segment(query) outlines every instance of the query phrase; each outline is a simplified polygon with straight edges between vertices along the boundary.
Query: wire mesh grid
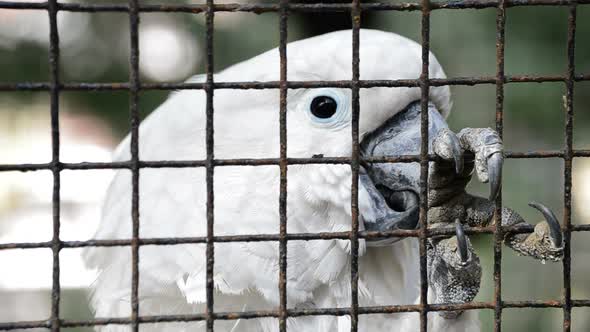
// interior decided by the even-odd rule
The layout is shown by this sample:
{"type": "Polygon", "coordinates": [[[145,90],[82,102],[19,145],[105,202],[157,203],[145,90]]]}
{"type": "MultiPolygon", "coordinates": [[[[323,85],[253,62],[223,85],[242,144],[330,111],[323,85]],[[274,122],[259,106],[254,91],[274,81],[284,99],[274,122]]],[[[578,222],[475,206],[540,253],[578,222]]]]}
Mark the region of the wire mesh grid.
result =
{"type": "MultiPolygon", "coordinates": [[[[285,0],[272,4],[215,4],[213,0],[207,0],[205,4],[164,5],[140,4],[138,0],[131,0],[126,4],[104,4],[60,3],[56,0],[44,2],[20,2],[0,1],[0,9],[48,10],[50,30],[50,82],[0,83],[0,91],[50,91],[52,159],[49,163],[0,165],[0,171],[26,171],[49,170],[53,173],[53,237],[50,242],[0,243],[0,250],[36,248],[51,248],[53,255],[51,315],[47,320],[0,323],[0,330],[43,328],[58,332],[62,328],[116,324],[128,325],[137,332],[141,323],[206,321],[207,331],[214,331],[214,321],[270,317],[278,318],[279,331],[287,331],[287,317],[329,315],[350,316],[351,331],[358,331],[358,315],[415,312],[420,313],[420,331],[427,331],[427,312],[486,309],[494,311],[494,331],[502,330],[502,309],[507,308],[563,308],[563,331],[570,331],[572,307],[590,307],[590,299],[571,299],[571,232],[590,231],[590,225],[571,225],[572,164],[574,157],[590,157],[590,150],[573,150],[574,83],[580,81],[590,81],[590,74],[576,74],[574,60],[577,5],[590,5],[590,0],[505,0],[493,1],[470,0],[402,3],[362,2],[337,3],[292,4],[285,0]],[[466,227],[465,234],[494,234],[494,301],[459,304],[431,304],[427,303],[426,239],[431,236],[455,234],[450,229],[427,230],[427,215],[428,163],[438,158],[428,153],[428,95],[430,86],[492,84],[496,86],[496,131],[503,134],[504,84],[521,82],[563,82],[566,88],[565,107],[564,149],[525,152],[505,151],[505,158],[558,158],[564,160],[563,229],[564,236],[563,293],[561,300],[537,301],[507,301],[502,299],[501,288],[502,239],[505,233],[523,233],[532,231],[532,226],[510,226],[466,227]],[[60,315],[60,249],[90,247],[130,246],[132,252],[131,313],[130,318],[100,318],[79,321],[62,319],[60,315]],[[60,241],[60,171],[87,169],[129,169],[132,173],[132,238],[119,240],[60,241]],[[122,162],[95,162],[65,163],[60,161],[59,103],[60,91],[80,91],[115,90],[130,91],[131,160],[122,162]],[[59,79],[59,37],[56,18],[59,11],[84,12],[126,12],[129,16],[131,54],[129,82],[111,83],[66,83],[59,79]],[[139,91],[144,90],[172,90],[177,89],[200,89],[206,91],[206,160],[165,161],[141,161],[139,154],[139,91]],[[139,246],[173,244],[206,243],[206,310],[203,314],[139,316],[139,246]],[[182,12],[206,15],[206,81],[202,83],[141,83],[139,76],[139,61],[138,32],[140,12],[182,12]],[[139,177],[141,168],[165,168],[202,167],[206,168],[207,213],[207,235],[202,237],[139,238],[139,177]],[[213,97],[215,89],[280,89],[280,157],[263,159],[214,159],[213,97]],[[213,46],[215,12],[279,12],[280,60],[280,80],[269,82],[215,82],[213,70],[214,51],[213,46]],[[280,300],[278,310],[231,312],[213,312],[214,242],[254,242],[258,241],[279,241],[279,290],[280,300]],[[430,14],[432,10],[451,9],[477,9],[496,8],[496,75],[489,77],[460,77],[444,79],[429,79],[429,63],[430,14]],[[352,92],[352,157],[287,158],[286,115],[288,89],[320,87],[349,88],[352,92]],[[260,234],[214,236],[214,201],[213,178],[215,166],[245,166],[276,165],[280,167],[280,193],[279,200],[280,226],[278,234],[260,234]],[[287,81],[287,21],[290,12],[318,12],[322,11],[350,12],[352,20],[352,79],[337,81],[287,81]],[[287,166],[299,164],[349,164],[352,171],[351,202],[352,226],[349,232],[287,233],[287,166]],[[340,308],[287,309],[287,242],[291,240],[318,240],[323,239],[351,240],[351,307],[340,308]],[[518,6],[564,6],[569,8],[567,47],[567,71],[562,76],[512,76],[504,74],[505,32],[507,8],[518,6]],[[359,158],[359,90],[372,87],[419,87],[421,91],[421,151],[419,155],[359,158]],[[359,64],[361,60],[359,55],[361,16],[362,11],[421,11],[422,72],[417,80],[360,80],[359,64]],[[358,261],[359,239],[383,238],[390,236],[420,238],[420,304],[363,307],[358,304],[358,261]],[[359,166],[361,162],[377,163],[396,162],[420,162],[420,207],[419,230],[359,231],[358,192],[359,166]]],[[[501,193],[496,200],[496,216],[501,210],[501,193]]]]}

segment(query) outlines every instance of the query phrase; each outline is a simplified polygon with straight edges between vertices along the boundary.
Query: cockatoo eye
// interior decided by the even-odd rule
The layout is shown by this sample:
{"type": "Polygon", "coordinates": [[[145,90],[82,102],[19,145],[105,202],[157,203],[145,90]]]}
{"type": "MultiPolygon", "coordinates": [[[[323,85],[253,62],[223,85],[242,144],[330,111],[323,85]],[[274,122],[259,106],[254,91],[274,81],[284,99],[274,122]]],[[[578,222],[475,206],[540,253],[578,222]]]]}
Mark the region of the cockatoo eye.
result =
{"type": "Polygon", "coordinates": [[[323,127],[327,127],[334,128],[344,126],[350,118],[348,97],[343,91],[335,89],[314,89],[309,92],[304,100],[304,110],[313,124],[323,127]]]}
{"type": "Polygon", "coordinates": [[[322,119],[326,119],[332,117],[336,113],[338,105],[336,101],[332,97],[328,96],[318,96],[313,99],[310,106],[310,110],[312,114],[318,118],[322,119]]]}

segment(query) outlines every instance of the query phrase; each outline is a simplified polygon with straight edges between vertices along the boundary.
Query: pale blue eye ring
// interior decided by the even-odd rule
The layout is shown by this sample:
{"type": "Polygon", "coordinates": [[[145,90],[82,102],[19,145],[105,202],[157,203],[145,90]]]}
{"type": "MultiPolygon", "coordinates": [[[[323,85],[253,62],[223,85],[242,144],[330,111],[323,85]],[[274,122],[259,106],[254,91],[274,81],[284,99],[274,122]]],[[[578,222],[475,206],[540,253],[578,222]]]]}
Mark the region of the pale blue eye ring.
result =
{"type": "Polygon", "coordinates": [[[323,89],[314,89],[306,96],[304,104],[304,111],[313,124],[317,126],[333,128],[343,126],[348,122],[350,115],[348,98],[343,91],[336,89],[325,88],[323,89]]]}

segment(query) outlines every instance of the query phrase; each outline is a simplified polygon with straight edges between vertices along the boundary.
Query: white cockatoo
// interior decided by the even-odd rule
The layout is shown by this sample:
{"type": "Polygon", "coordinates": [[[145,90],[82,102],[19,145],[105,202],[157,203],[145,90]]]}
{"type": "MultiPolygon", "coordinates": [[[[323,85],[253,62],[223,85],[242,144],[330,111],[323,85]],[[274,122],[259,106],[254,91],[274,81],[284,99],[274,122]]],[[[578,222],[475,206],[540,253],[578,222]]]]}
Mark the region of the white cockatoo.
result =
{"type": "MultiPolygon", "coordinates": [[[[206,265],[205,244],[147,245],[139,248],[139,315],[194,314],[206,311],[206,265]]],[[[205,168],[181,168],[141,168],[139,180],[140,238],[206,236],[206,192],[205,168]]],[[[219,89],[214,92],[214,158],[279,158],[279,89],[241,90],[219,89]]],[[[219,166],[214,168],[214,235],[279,234],[279,166],[219,166]]],[[[277,310],[279,303],[279,250],[278,241],[214,243],[215,312],[277,310]]],[[[288,157],[351,157],[351,89],[289,89],[287,101],[288,157]]],[[[341,232],[351,230],[351,168],[347,164],[288,165],[287,233],[341,232]]],[[[327,308],[350,307],[350,241],[343,240],[288,241],[287,260],[287,302],[289,308],[327,308]]],[[[359,305],[364,306],[419,304],[419,254],[417,238],[359,239],[359,305]]],[[[420,87],[387,88],[360,89],[360,133],[363,155],[420,153],[420,87]]],[[[141,160],[205,160],[205,91],[185,90],[174,93],[141,124],[139,134],[139,156],[141,160]]],[[[359,194],[360,230],[413,229],[417,227],[419,163],[365,165],[361,170],[359,194]]],[[[481,180],[490,178],[495,192],[502,144],[492,130],[473,130],[455,135],[447,129],[444,119],[452,108],[449,87],[430,87],[430,135],[435,138],[434,151],[460,175],[463,151],[472,151],[476,156],[468,173],[475,167],[481,180]]],[[[452,300],[463,302],[471,300],[479,287],[480,263],[463,235],[432,242],[429,251],[430,303],[452,300]]],[[[348,80],[352,77],[352,31],[341,31],[287,44],[289,81],[348,80]]],[[[422,70],[421,45],[393,33],[362,29],[360,33],[360,78],[366,80],[418,79],[422,70]]],[[[96,317],[129,317],[131,313],[131,249],[127,247],[94,247],[84,252],[88,266],[100,270],[91,295],[96,317]]],[[[131,171],[119,170],[108,190],[96,239],[131,239],[131,171]]],[[[274,49],[215,74],[215,82],[279,81],[279,51],[274,49]]],[[[418,331],[419,313],[363,315],[359,316],[359,331],[418,331]]],[[[305,316],[287,319],[289,331],[350,331],[349,316],[305,316]]],[[[476,310],[453,315],[428,314],[429,331],[479,331],[476,310]]],[[[278,319],[272,318],[215,321],[215,331],[278,331],[278,319]]],[[[176,323],[141,324],[141,329],[159,331],[204,331],[204,322],[176,323]]],[[[434,56],[430,54],[429,77],[445,79],[445,73],[434,56]]],[[[117,148],[115,160],[130,160],[130,137],[117,148]]],[[[127,331],[126,325],[108,325],[97,328],[102,331],[127,331]]],[[[448,194],[462,192],[468,176],[463,176],[448,194]]],[[[432,188],[444,197],[448,175],[432,188]]],[[[433,175],[444,173],[444,167],[431,165],[433,175]]],[[[203,82],[205,76],[198,76],[190,81],[203,82]]],[[[467,214],[461,222],[470,222],[467,214]]]]}

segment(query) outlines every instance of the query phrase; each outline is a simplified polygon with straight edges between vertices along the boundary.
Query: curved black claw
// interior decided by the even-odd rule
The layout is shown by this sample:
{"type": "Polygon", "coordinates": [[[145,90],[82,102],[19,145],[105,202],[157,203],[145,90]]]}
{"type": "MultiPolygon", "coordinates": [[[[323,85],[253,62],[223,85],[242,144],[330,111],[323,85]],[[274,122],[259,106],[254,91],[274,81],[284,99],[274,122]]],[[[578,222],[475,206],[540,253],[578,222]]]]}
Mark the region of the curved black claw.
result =
{"type": "MultiPolygon", "coordinates": [[[[463,304],[473,301],[479,290],[481,279],[481,268],[480,261],[464,231],[459,218],[455,218],[455,236],[448,238],[429,239],[427,243],[427,255],[429,288],[433,291],[434,298],[432,303],[452,303],[463,304]]],[[[439,315],[446,319],[454,319],[461,315],[461,310],[439,312],[439,315]]]]}
{"type": "Polygon", "coordinates": [[[488,166],[488,170],[490,186],[490,193],[489,200],[494,201],[498,195],[502,178],[503,154],[500,152],[498,152],[493,154],[489,157],[487,162],[488,166]]]}
{"type": "Polygon", "coordinates": [[[458,218],[455,221],[455,230],[457,241],[457,243],[458,249],[462,264],[466,264],[466,263],[468,259],[468,245],[465,234],[464,233],[463,227],[458,218]]]}
{"type": "Polygon", "coordinates": [[[551,237],[553,244],[557,248],[562,248],[562,237],[561,226],[557,218],[553,212],[549,208],[542,204],[537,202],[530,202],[528,205],[536,209],[542,213],[546,221],[549,226],[551,237]]]}
{"type": "Polygon", "coordinates": [[[451,131],[447,127],[438,132],[437,136],[434,140],[433,144],[434,150],[439,156],[448,161],[453,160],[455,167],[455,171],[457,175],[463,172],[464,165],[463,158],[463,150],[459,138],[451,131]]]}
{"type": "Polygon", "coordinates": [[[449,140],[450,146],[452,150],[452,154],[455,165],[455,169],[457,175],[463,172],[464,163],[463,160],[463,153],[460,142],[456,135],[452,134],[453,135],[449,135],[449,140]]]}

